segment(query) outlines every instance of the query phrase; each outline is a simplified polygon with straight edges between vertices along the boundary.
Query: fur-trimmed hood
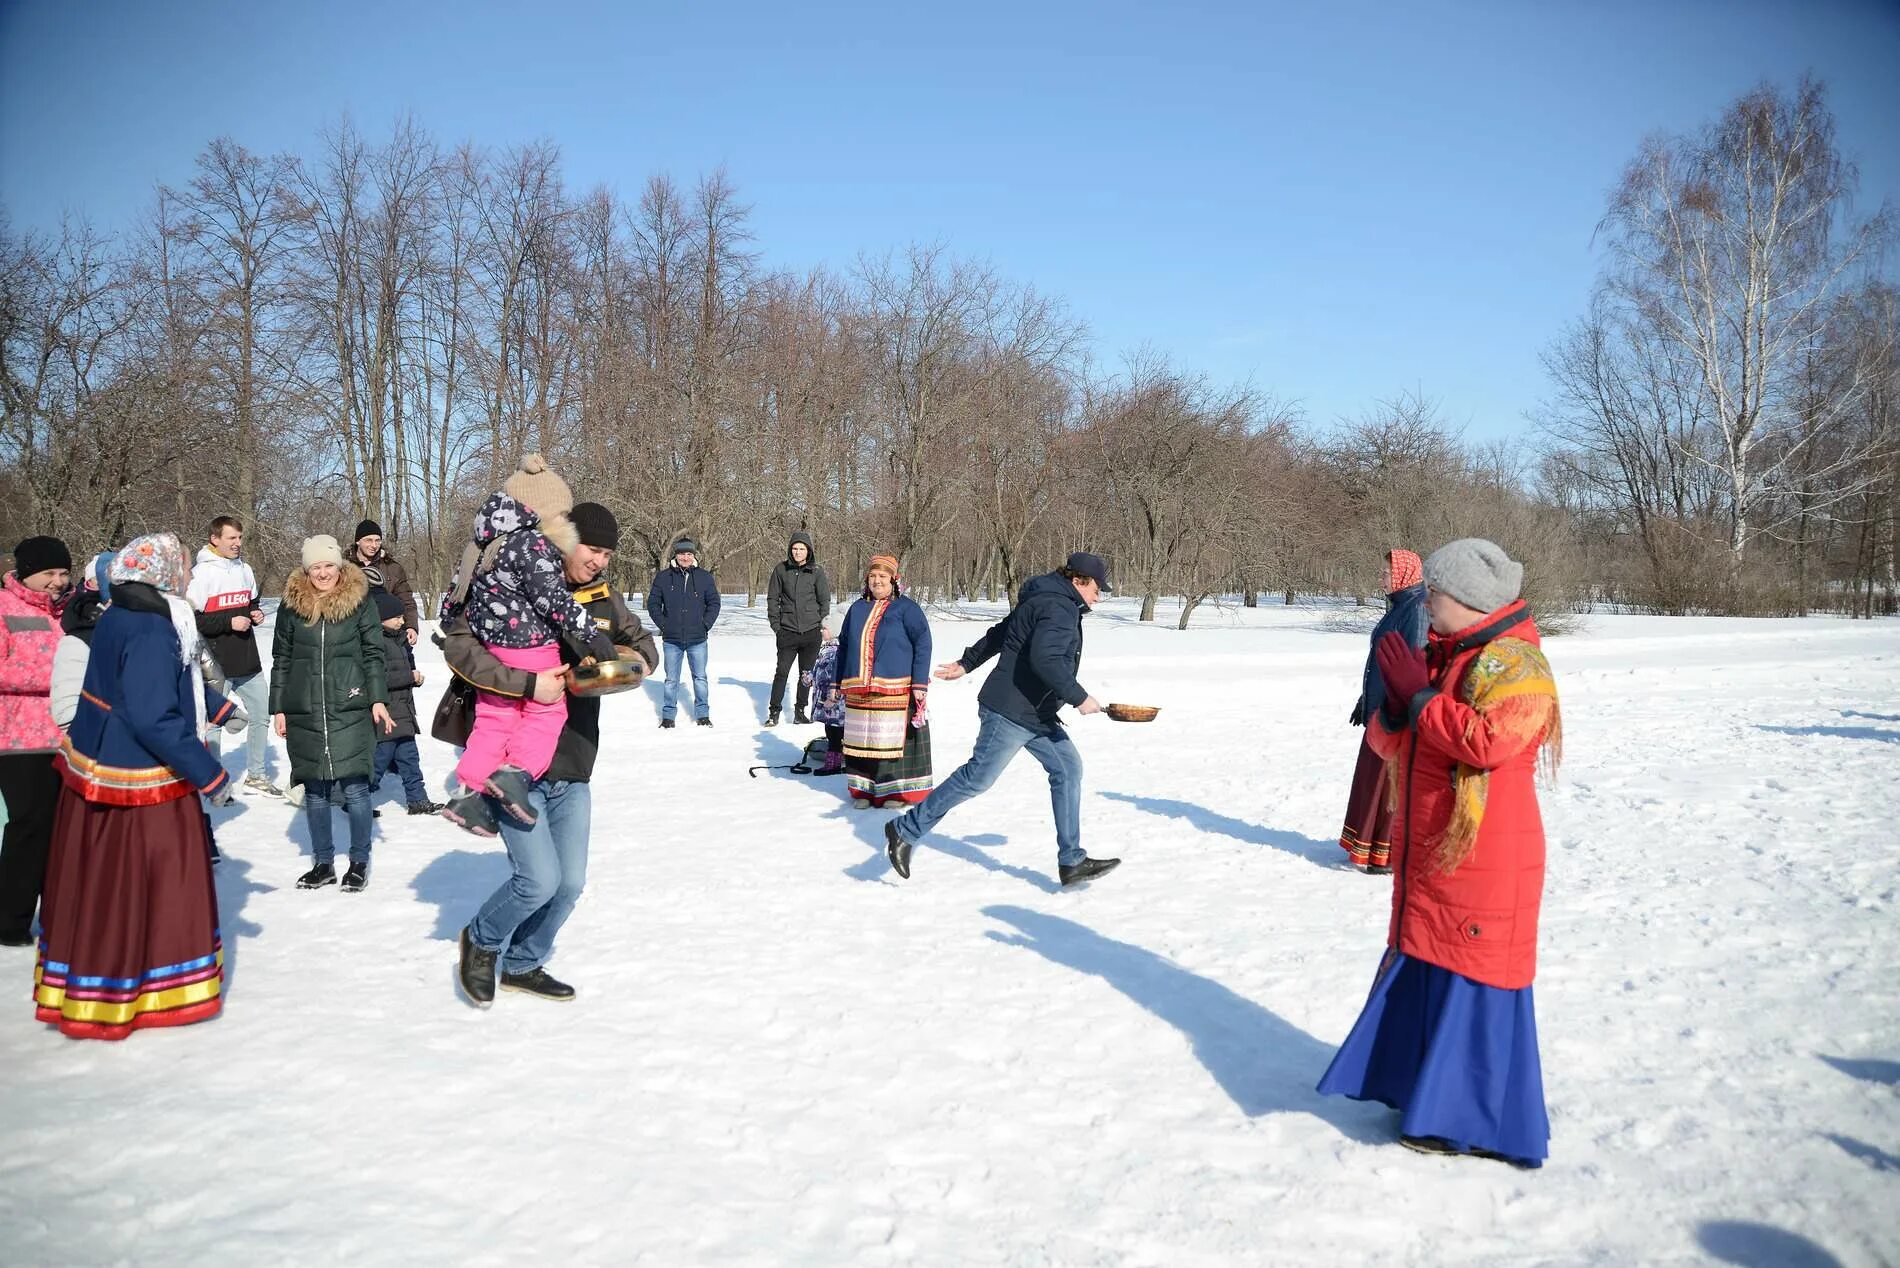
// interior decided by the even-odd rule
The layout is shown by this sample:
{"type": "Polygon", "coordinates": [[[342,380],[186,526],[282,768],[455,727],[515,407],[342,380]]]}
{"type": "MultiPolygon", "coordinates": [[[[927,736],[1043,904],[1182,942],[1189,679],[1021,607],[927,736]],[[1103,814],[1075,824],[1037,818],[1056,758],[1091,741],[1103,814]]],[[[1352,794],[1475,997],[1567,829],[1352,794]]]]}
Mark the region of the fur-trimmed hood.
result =
{"type": "Polygon", "coordinates": [[[327,593],[318,593],[302,568],[296,569],[287,579],[282,603],[307,622],[340,622],[349,618],[368,596],[368,582],[361,568],[347,561],[341,566],[339,584],[327,593]]]}

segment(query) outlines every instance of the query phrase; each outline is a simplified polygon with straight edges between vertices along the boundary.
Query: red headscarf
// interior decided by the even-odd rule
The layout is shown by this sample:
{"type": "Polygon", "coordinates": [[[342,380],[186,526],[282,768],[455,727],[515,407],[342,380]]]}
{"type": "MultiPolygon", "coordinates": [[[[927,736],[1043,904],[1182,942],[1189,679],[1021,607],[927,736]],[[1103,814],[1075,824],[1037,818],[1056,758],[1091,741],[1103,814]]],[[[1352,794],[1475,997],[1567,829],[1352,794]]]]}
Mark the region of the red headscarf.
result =
{"type": "Polygon", "coordinates": [[[1419,555],[1407,549],[1395,548],[1388,551],[1389,573],[1388,592],[1393,592],[1419,584],[1423,580],[1422,561],[1419,555]]]}

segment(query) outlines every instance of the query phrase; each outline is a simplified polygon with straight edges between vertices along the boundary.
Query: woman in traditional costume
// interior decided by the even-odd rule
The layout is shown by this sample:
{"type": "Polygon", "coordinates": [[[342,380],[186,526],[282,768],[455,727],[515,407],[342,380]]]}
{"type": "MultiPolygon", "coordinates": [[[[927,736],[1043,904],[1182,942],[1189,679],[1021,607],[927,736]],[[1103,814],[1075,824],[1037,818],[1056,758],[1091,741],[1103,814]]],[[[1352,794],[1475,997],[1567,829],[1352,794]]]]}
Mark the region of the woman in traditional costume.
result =
{"type": "Polygon", "coordinates": [[[1534,784],[1539,764],[1554,772],[1561,748],[1561,719],[1554,682],[1531,615],[1519,599],[1523,567],[1489,541],[1465,538],[1441,548],[1423,563],[1431,622],[1428,648],[1419,653],[1397,631],[1385,635],[1376,651],[1386,693],[1382,708],[1367,720],[1368,741],[1390,765],[1398,806],[1393,859],[1395,879],[1387,950],[1365,1008],[1319,1085],[1320,1092],[1383,1102],[1402,1112],[1400,1142],[1420,1152],[1488,1157],[1527,1167],[1540,1166],[1548,1153],[1549,1126],[1544,1103],[1532,989],[1546,851],[1534,784]]]}
{"type": "MultiPolygon", "coordinates": [[[[1397,630],[1412,648],[1425,648],[1429,626],[1421,559],[1414,551],[1396,548],[1386,553],[1387,611],[1372,632],[1362,678],[1362,693],[1349,719],[1354,726],[1362,726],[1380,710],[1385,698],[1385,687],[1377,665],[1376,648],[1386,634],[1397,630]]],[[[1362,738],[1339,842],[1353,865],[1369,875],[1389,874],[1393,814],[1385,776],[1386,764],[1366,738],[1362,738]]]]}
{"type": "Polygon", "coordinates": [[[926,706],[932,639],[922,607],[902,593],[897,560],[891,555],[874,555],[868,565],[863,593],[847,613],[840,635],[840,689],[845,702],[843,748],[849,794],[859,806],[907,805],[923,801],[934,787],[926,706]]]}
{"type": "Polygon", "coordinates": [[[190,1024],[216,1015],[221,1007],[222,954],[207,821],[196,794],[228,802],[231,778],[203,742],[204,727],[229,721],[236,706],[205,686],[192,645],[168,596],[182,596],[189,579],[187,557],[177,538],[169,533],[138,537],[117,554],[109,568],[112,601],[94,627],[84,686],[57,762],[64,782],[48,866],[35,990],[36,1016],[73,1038],[122,1039],[138,1028],[190,1024]]]}

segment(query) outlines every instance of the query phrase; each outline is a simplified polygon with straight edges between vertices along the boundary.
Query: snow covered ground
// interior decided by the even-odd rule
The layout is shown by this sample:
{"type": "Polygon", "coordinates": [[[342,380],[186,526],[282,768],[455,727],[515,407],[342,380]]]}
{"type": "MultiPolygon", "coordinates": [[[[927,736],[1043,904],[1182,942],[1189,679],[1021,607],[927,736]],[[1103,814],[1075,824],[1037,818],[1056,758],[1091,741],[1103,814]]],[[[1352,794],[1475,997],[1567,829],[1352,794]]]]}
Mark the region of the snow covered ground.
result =
{"type": "MultiPolygon", "coordinates": [[[[840,782],[745,769],[793,760],[808,730],[758,728],[772,657],[761,617],[733,600],[711,649],[715,729],[656,730],[657,692],[608,700],[589,887],[550,966],[582,992],[571,1006],[508,995],[480,1014],[453,992],[454,934],[506,870],[501,852],[434,819],[383,818],[368,892],[296,891],[306,830],[283,804],[248,800],[224,819],[219,884],[230,976],[219,1020],[111,1045],[67,1041],[31,1020],[29,951],[0,950],[15,1002],[0,1013],[0,1259],[10,1264],[515,1262],[824,1264],[1637,1263],[1879,1264],[1900,1261],[1900,843],[1900,623],[1599,618],[1551,646],[1568,723],[1565,778],[1544,800],[1551,852],[1538,996],[1554,1155],[1542,1172],[1418,1156],[1394,1145],[1394,1114],[1311,1091],[1367,990],[1383,937],[1390,884],[1346,870],[1335,839],[1358,735],[1347,726],[1366,627],[1338,609],[1203,610],[1188,633],[1137,624],[1121,600],[1091,618],[1083,679],[1099,697],[1164,705],[1154,725],[1074,722],[1088,766],[1084,840],[1124,868],[1079,892],[1059,892],[1045,784],[1027,757],[919,849],[909,883],[891,876],[880,852],[883,814],[845,809],[840,782]]],[[[969,752],[977,683],[932,693],[939,777],[969,752]]],[[[962,649],[996,608],[932,614],[941,660],[962,649]]],[[[452,754],[425,739],[425,764],[438,787],[452,754]]],[[[444,674],[425,642],[425,717],[444,674]]]]}

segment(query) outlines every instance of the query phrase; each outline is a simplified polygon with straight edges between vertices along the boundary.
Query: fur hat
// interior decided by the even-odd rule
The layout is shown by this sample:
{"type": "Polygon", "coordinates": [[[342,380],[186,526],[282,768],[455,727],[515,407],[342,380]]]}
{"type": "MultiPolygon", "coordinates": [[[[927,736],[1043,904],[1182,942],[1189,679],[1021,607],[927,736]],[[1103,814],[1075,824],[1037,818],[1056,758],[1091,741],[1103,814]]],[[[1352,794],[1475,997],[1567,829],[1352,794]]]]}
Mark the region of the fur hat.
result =
{"type": "Polygon", "coordinates": [[[22,579],[42,571],[64,568],[70,570],[72,566],[70,551],[64,542],[53,536],[34,536],[24,539],[14,547],[15,574],[22,579]]]}
{"type": "Polygon", "coordinates": [[[1423,563],[1424,579],[1430,587],[1479,612],[1488,613],[1510,604],[1520,596],[1523,577],[1523,564],[1510,559],[1502,548],[1485,539],[1467,538],[1448,543],[1432,553],[1423,563]]]}
{"type": "Polygon", "coordinates": [[[540,453],[531,453],[522,456],[515,473],[503,484],[503,491],[517,502],[533,511],[544,521],[569,514],[574,504],[573,495],[565,481],[550,469],[540,453]]]}
{"type": "Polygon", "coordinates": [[[326,562],[341,567],[344,561],[341,548],[333,536],[326,534],[320,534],[304,539],[301,550],[301,562],[303,567],[307,569],[317,564],[326,562]]]}
{"type": "Polygon", "coordinates": [[[573,505],[568,517],[577,530],[579,543],[598,549],[618,550],[620,529],[616,519],[607,508],[595,502],[583,502],[573,505]]]}

